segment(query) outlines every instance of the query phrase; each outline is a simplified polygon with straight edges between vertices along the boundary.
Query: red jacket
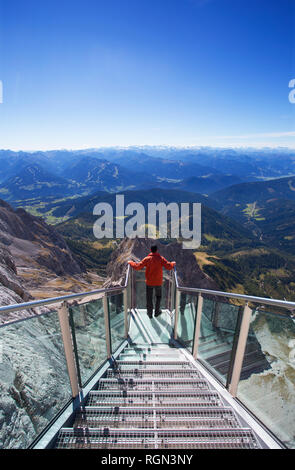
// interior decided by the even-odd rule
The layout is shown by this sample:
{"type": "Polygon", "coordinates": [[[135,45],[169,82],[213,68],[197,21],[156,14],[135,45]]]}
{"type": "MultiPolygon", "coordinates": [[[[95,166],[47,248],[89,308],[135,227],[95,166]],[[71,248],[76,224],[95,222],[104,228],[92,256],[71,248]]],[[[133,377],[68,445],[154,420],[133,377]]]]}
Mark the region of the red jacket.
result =
{"type": "Polygon", "coordinates": [[[136,270],[140,270],[146,267],[145,276],[146,280],[146,284],[150,286],[157,286],[162,285],[163,279],[163,266],[168,270],[172,270],[176,262],[169,262],[157,252],[153,253],[151,252],[148,256],[138,263],[131,261],[128,263],[136,270]]]}

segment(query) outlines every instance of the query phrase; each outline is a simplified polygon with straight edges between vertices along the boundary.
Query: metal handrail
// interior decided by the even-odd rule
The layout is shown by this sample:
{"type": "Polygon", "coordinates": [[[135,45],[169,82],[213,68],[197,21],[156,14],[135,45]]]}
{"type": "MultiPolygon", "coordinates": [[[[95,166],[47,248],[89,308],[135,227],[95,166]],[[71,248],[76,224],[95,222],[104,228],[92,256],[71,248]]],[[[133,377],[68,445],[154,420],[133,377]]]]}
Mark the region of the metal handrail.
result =
{"type": "MultiPolygon", "coordinates": [[[[65,301],[74,300],[97,294],[121,291],[127,288],[129,277],[130,271],[130,267],[128,264],[125,281],[124,285],[106,288],[103,288],[91,291],[81,293],[73,294],[46,299],[14,304],[0,307],[0,315],[3,313],[10,313],[21,310],[25,310],[37,307],[60,303],[65,301]]],[[[21,319],[24,321],[34,316],[21,319]]],[[[7,323],[0,325],[0,327],[9,324],[7,323]]],[[[11,324],[15,322],[13,321],[8,323],[11,324]]],[[[19,319],[15,321],[20,321],[19,319]]]]}
{"type": "MultiPolygon", "coordinates": [[[[202,311],[202,294],[207,294],[229,298],[232,298],[244,301],[245,305],[241,319],[241,324],[236,327],[237,343],[232,355],[230,368],[228,374],[226,387],[231,395],[234,397],[236,396],[245,354],[249,329],[251,320],[251,314],[252,310],[249,306],[249,302],[268,305],[285,308],[291,311],[292,316],[294,316],[295,306],[295,302],[272,299],[226,292],[207,289],[183,287],[179,285],[177,273],[176,269],[174,268],[175,283],[178,295],[182,292],[198,294],[198,312],[195,318],[195,330],[193,342],[193,349],[192,353],[195,359],[197,358],[198,344],[200,332],[200,326],[202,311]]],[[[174,332],[174,338],[177,339],[178,306],[177,304],[176,309],[174,332]]]]}
{"type": "MultiPolygon", "coordinates": [[[[0,307],[0,315],[4,313],[10,313],[21,310],[25,310],[37,307],[45,306],[62,302],[84,298],[93,295],[121,291],[127,288],[127,286],[130,274],[130,265],[128,265],[126,272],[126,276],[124,285],[120,286],[99,289],[82,293],[72,294],[40,300],[36,300],[28,302],[9,305],[0,307]]],[[[286,308],[287,310],[295,311],[295,302],[252,296],[228,292],[218,291],[208,289],[180,286],[178,280],[177,271],[175,267],[174,270],[175,282],[177,290],[184,292],[188,292],[205,294],[237,299],[243,301],[263,304],[286,308]]],[[[24,321],[32,317],[26,317],[20,321],[24,321]]],[[[0,327],[7,325],[7,323],[0,325],[0,327]]],[[[15,322],[13,321],[8,323],[10,324],[15,322]]]]}
{"type": "MultiPolygon", "coordinates": [[[[121,286],[98,289],[91,291],[77,294],[73,294],[40,300],[0,307],[0,314],[29,309],[37,307],[55,304],[60,304],[57,309],[65,356],[72,393],[72,398],[75,400],[78,396],[82,387],[79,364],[79,360],[77,356],[75,333],[74,332],[74,326],[71,322],[69,314],[69,305],[67,301],[79,299],[99,294],[104,294],[103,299],[103,305],[105,325],[107,352],[107,358],[110,359],[112,354],[111,347],[111,337],[109,319],[109,314],[107,298],[107,293],[118,292],[123,292],[127,291],[127,287],[129,282],[130,266],[128,266],[126,272],[125,283],[121,286]]],[[[0,325],[0,328],[28,320],[34,318],[39,318],[40,316],[51,315],[51,311],[37,315],[32,315],[28,317],[7,322],[0,325]]],[[[126,337],[127,309],[126,298],[124,303],[125,311],[125,335],[126,337]]]]}
{"type": "Polygon", "coordinates": [[[286,308],[292,311],[295,311],[295,302],[289,301],[259,297],[246,295],[228,292],[218,291],[208,289],[196,288],[180,286],[178,282],[178,278],[176,268],[174,268],[175,282],[178,290],[184,292],[193,292],[197,293],[214,295],[224,297],[237,299],[242,300],[246,302],[250,302],[270,305],[278,307],[286,308]]]}

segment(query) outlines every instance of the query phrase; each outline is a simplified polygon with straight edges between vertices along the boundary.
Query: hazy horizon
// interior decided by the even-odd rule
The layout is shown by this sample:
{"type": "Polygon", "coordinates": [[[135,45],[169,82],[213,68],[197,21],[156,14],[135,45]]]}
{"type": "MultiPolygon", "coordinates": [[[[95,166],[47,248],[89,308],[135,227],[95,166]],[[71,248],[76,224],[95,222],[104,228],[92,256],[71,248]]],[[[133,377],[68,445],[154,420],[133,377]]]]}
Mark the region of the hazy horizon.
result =
{"type": "Polygon", "coordinates": [[[181,150],[190,149],[196,150],[209,149],[216,150],[220,149],[227,150],[243,151],[248,150],[280,150],[295,151],[295,143],[294,147],[282,146],[279,145],[275,146],[263,145],[259,146],[255,145],[233,146],[224,146],[218,145],[214,146],[206,145],[199,146],[179,145],[180,146],[166,144],[158,145],[147,144],[137,145],[131,145],[133,144],[125,146],[121,145],[108,145],[92,147],[89,146],[73,148],[69,147],[45,148],[38,148],[34,149],[30,148],[4,148],[0,147],[0,151],[24,152],[31,153],[41,152],[62,151],[76,152],[77,151],[94,151],[106,149],[120,149],[124,150],[135,149],[149,149],[147,148],[156,149],[177,149],[181,150]]]}

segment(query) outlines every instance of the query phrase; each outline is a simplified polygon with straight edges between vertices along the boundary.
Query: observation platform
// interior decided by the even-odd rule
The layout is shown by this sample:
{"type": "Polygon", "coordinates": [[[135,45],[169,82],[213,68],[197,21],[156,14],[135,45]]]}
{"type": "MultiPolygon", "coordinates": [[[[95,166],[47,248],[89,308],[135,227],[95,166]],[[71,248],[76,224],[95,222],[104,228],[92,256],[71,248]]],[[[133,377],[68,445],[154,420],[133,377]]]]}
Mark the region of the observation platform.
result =
{"type": "MultiPolygon", "coordinates": [[[[0,382],[5,393],[8,366],[11,377],[23,367],[26,373],[17,401],[16,412],[33,417],[35,434],[21,432],[7,441],[7,433],[2,435],[3,448],[112,449],[278,449],[294,446],[287,430],[283,428],[283,420],[273,419],[265,402],[252,391],[253,379],[263,379],[273,367],[263,350],[259,335],[253,326],[273,318],[282,324],[282,328],[290,340],[295,339],[293,314],[295,303],[179,286],[176,272],[167,276],[163,287],[162,314],[156,318],[149,318],[144,307],[145,293],[143,277],[130,272],[128,267],[125,285],[79,294],[1,307],[0,314],[23,311],[45,305],[50,308],[48,312],[0,325],[0,337],[12,347],[3,350],[3,362],[0,368],[0,382]],[[30,346],[34,354],[34,361],[15,354],[19,341],[30,346]],[[33,377],[38,377],[45,387],[38,387],[33,377]],[[245,393],[244,383],[249,384],[250,398],[245,393]]],[[[289,402],[284,402],[281,408],[294,409],[293,396],[289,402]]],[[[12,389],[7,384],[7,393],[12,389]]]]}

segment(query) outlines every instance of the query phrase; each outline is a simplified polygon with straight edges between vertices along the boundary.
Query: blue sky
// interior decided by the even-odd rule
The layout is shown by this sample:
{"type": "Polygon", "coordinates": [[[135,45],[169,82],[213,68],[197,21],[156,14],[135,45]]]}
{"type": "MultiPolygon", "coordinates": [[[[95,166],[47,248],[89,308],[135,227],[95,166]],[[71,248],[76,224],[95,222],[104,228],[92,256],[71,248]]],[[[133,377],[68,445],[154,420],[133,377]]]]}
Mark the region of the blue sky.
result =
{"type": "Polygon", "coordinates": [[[295,33],[293,0],[22,0],[0,0],[0,78],[3,84],[3,102],[0,106],[0,147],[25,150],[139,145],[214,146],[273,146],[282,145],[295,148],[295,105],[288,101],[288,82],[295,77],[294,57],[294,43],[295,33]]]}

